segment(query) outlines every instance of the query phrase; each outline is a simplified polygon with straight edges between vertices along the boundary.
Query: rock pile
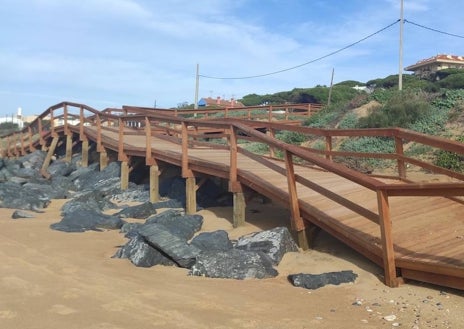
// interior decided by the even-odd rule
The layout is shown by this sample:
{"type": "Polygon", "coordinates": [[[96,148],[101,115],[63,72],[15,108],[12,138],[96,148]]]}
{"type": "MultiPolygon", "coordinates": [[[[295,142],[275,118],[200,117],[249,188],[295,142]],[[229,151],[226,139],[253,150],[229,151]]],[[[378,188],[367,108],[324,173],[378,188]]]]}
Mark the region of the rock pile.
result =
{"type": "MultiPolygon", "coordinates": [[[[102,171],[98,171],[98,164],[92,164],[84,169],[76,165],[81,159],[78,155],[69,163],[59,160],[53,161],[48,168],[49,178],[43,178],[39,173],[46,154],[40,150],[17,159],[0,159],[0,207],[17,208],[11,218],[31,218],[35,216],[23,210],[39,212],[46,208],[52,199],[70,199],[61,209],[62,220],[50,225],[51,229],[67,232],[83,232],[89,230],[119,230],[128,238],[128,242],[118,250],[113,257],[129,259],[135,266],[148,267],[159,265],[177,266],[189,269],[191,275],[218,278],[246,279],[275,277],[279,274],[275,268],[280,262],[285,253],[299,250],[287,228],[281,227],[240,237],[235,241],[230,240],[226,231],[200,232],[203,222],[202,215],[184,215],[185,197],[185,180],[180,177],[171,177],[161,182],[160,193],[165,199],[157,203],[149,202],[149,187],[130,183],[128,189],[120,191],[120,163],[112,162],[102,171]],[[138,202],[136,206],[118,206],[117,202],[138,202]],[[106,215],[105,210],[119,210],[112,215],[106,215]],[[126,218],[131,218],[133,222],[125,222],[126,218]],[[160,208],[168,209],[158,214],[160,208]]],[[[353,281],[357,274],[340,272],[340,274],[328,273],[322,276],[298,274],[288,277],[292,284],[311,289],[327,284],[336,284],[353,281]]],[[[199,207],[224,206],[232,206],[232,198],[230,193],[224,191],[211,180],[206,180],[197,192],[197,200],[199,207]]]]}

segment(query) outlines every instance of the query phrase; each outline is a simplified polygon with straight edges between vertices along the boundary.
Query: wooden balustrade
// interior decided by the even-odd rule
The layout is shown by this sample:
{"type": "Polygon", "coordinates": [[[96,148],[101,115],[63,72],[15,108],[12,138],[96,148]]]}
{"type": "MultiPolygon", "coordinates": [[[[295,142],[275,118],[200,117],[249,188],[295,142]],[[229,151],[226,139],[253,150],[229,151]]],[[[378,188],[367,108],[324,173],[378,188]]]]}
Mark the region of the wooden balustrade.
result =
{"type": "MultiPolygon", "coordinates": [[[[103,136],[103,129],[116,131],[117,124],[118,142],[117,146],[118,158],[127,167],[131,150],[125,148],[125,136],[138,133],[126,122],[137,122],[137,128],[144,128],[146,147],[144,154],[146,158],[146,164],[150,166],[150,179],[159,173],[155,158],[152,152],[151,140],[153,135],[162,135],[180,143],[182,152],[180,164],[183,177],[187,178],[191,191],[195,190],[195,182],[193,173],[190,167],[189,148],[195,145],[209,146],[215,148],[225,149],[224,145],[218,145],[200,139],[227,137],[229,156],[229,191],[241,193],[238,156],[250,157],[281,175],[287,175],[288,193],[286,197],[291,214],[292,227],[298,232],[303,232],[306,224],[301,217],[297,185],[304,186],[353,211],[378,225],[381,235],[386,284],[393,286],[397,285],[395,260],[393,248],[392,223],[389,198],[399,196],[438,196],[455,197],[464,195],[464,182],[431,183],[415,183],[407,179],[407,165],[413,165],[459,180],[464,181],[464,175],[405,155],[404,146],[405,142],[413,142],[447,151],[464,154],[464,144],[403,129],[394,128],[382,129],[322,129],[287,125],[273,121],[275,109],[282,109],[286,121],[292,114],[288,107],[267,106],[267,122],[248,123],[230,118],[231,113],[240,109],[223,109],[225,119],[215,120],[188,119],[183,117],[185,111],[175,110],[168,116],[164,112],[134,108],[124,108],[125,115],[115,115],[115,111],[100,112],[84,105],[66,102],[51,107],[21,132],[4,137],[2,153],[8,156],[17,156],[33,150],[35,142],[46,148],[46,138],[53,137],[51,148],[56,147],[60,133],[69,134],[78,133],[80,141],[87,141],[86,124],[95,126],[94,140],[97,144],[97,151],[106,154],[103,136]],[[297,160],[317,166],[374,191],[377,196],[377,212],[366,209],[340,196],[317,184],[308,177],[301,177],[295,171],[295,164],[297,160]],[[381,158],[396,161],[398,178],[403,180],[405,184],[389,184],[334,162],[334,157],[381,158]],[[333,149],[334,139],[341,138],[374,137],[386,137],[394,140],[394,153],[367,153],[339,151],[333,149]],[[290,131],[320,138],[326,143],[323,151],[287,144],[275,138],[277,131],[290,131]],[[269,148],[269,155],[273,160],[253,154],[240,147],[240,140],[251,140],[266,144],[269,148]],[[275,164],[275,155],[277,150],[283,155],[284,167],[275,164]],[[79,127],[74,128],[70,123],[71,118],[79,118],[79,127]],[[55,121],[63,117],[63,127],[57,127],[55,121]],[[70,107],[79,109],[79,115],[70,113],[70,107]],[[268,134],[255,130],[258,126],[265,129],[268,134]],[[49,122],[45,127],[44,122],[48,118],[49,122]]],[[[252,120],[252,111],[262,107],[246,108],[247,119],[252,120]]],[[[216,113],[213,111],[198,111],[194,113],[204,117],[216,113]]],[[[306,115],[313,112],[312,106],[305,105],[306,115]]],[[[124,166],[126,175],[129,169],[124,166]]],[[[238,199],[244,195],[237,194],[238,199]]]]}

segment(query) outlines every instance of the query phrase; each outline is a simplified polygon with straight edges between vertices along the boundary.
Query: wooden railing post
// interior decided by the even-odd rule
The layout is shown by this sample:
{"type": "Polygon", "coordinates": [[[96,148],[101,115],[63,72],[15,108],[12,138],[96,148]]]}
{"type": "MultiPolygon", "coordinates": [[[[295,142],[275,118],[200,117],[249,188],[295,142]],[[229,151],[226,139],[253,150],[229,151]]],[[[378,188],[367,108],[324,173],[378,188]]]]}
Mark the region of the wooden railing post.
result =
{"type": "Polygon", "coordinates": [[[102,129],[101,125],[101,121],[100,114],[97,114],[96,118],[97,136],[97,151],[100,152],[102,151],[102,136],[101,129],[102,129]]]}
{"type": "Polygon", "coordinates": [[[183,121],[182,120],[181,127],[182,149],[182,175],[184,178],[188,177],[192,177],[193,175],[192,171],[189,169],[188,146],[188,129],[187,124],[183,121]]]}
{"type": "Polygon", "coordinates": [[[82,141],[84,137],[84,124],[85,120],[84,115],[84,111],[83,106],[80,106],[79,119],[79,128],[80,140],[82,141]]]}
{"type": "Polygon", "coordinates": [[[238,166],[237,164],[238,156],[237,139],[236,130],[234,126],[230,126],[229,131],[229,150],[230,154],[229,183],[229,191],[233,193],[233,227],[235,228],[244,225],[246,218],[246,203],[243,191],[241,184],[238,180],[238,166]]]}
{"type": "Polygon", "coordinates": [[[273,107],[271,104],[268,108],[268,121],[271,122],[272,122],[273,115],[272,111],[273,113],[273,107]]]}
{"type": "Polygon", "coordinates": [[[55,131],[55,125],[53,111],[52,109],[50,112],[50,126],[51,136],[56,137],[54,136],[58,136],[57,135],[55,131]]]}
{"type": "Polygon", "coordinates": [[[291,226],[293,231],[297,234],[298,244],[303,250],[307,250],[309,248],[309,244],[306,233],[306,228],[303,220],[300,214],[299,203],[297,192],[295,175],[293,161],[293,156],[288,150],[284,150],[285,162],[287,174],[287,178],[289,195],[289,205],[291,216],[291,226]]]}
{"type": "Polygon", "coordinates": [[[406,168],[404,160],[401,158],[404,154],[403,146],[403,142],[402,138],[395,136],[395,149],[397,157],[398,157],[397,160],[398,174],[400,178],[405,179],[406,177],[406,168]]]}
{"type": "Polygon", "coordinates": [[[237,180],[237,144],[236,133],[235,129],[232,125],[229,130],[229,149],[230,155],[229,153],[230,159],[229,182],[229,191],[233,192],[234,191],[236,190],[237,180]]]}
{"type": "MultiPolygon", "coordinates": [[[[270,145],[269,148],[269,155],[271,158],[275,158],[275,150],[274,146],[270,145]]],[[[273,128],[269,128],[268,132],[270,137],[275,138],[275,130],[273,128]]]]}
{"type": "Polygon", "coordinates": [[[118,152],[119,156],[120,156],[124,154],[124,123],[120,117],[118,120],[119,129],[118,130],[118,152]]]}
{"type": "Polygon", "coordinates": [[[64,114],[64,119],[63,117],[64,123],[64,130],[66,134],[68,131],[68,105],[66,104],[64,104],[64,110],[63,108],[64,114]]]}
{"type": "Polygon", "coordinates": [[[332,161],[332,156],[330,152],[332,151],[332,136],[326,136],[325,141],[326,159],[332,161]]]}
{"type": "Polygon", "coordinates": [[[400,284],[396,274],[395,255],[393,243],[392,228],[390,213],[390,209],[388,199],[388,195],[387,191],[383,190],[378,190],[377,195],[379,215],[380,228],[381,232],[381,239],[383,258],[383,262],[385,277],[385,284],[391,287],[396,287],[400,284]]]}
{"type": "Polygon", "coordinates": [[[188,128],[186,123],[183,120],[181,124],[182,148],[182,175],[186,180],[186,213],[191,214],[195,213],[197,208],[196,199],[196,180],[192,172],[189,168],[188,148],[188,128]]]}
{"type": "Polygon", "coordinates": [[[146,161],[146,165],[150,166],[149,176],[149,184],[150,188],[149,190],[150,202],[154,203],[159,201],[160,197],[159,196],[159,177],[160,173],[159,168],[157,162],[154,158],[152,152],[151,139],[152,141],[151,130],[151,124],[149,119],[145,116],[145,123],[146,145],[146,153],[145,157],[146,161]]]}

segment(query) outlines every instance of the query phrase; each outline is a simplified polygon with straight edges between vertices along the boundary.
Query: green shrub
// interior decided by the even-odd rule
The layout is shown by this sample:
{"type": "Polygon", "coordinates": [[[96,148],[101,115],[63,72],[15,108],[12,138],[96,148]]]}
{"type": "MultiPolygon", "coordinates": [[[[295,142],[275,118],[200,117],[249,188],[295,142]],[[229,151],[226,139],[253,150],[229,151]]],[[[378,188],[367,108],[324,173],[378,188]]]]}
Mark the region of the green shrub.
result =
{"type": "Polygon", "coordinates": [[[352,129],[356,128],[358,121],[357,115],[356,114],[351,112],[351,113],[346,114],[340,122],[338,127],[341,129],[352,129]]]}
{"type": "MultiPolygon", "coordinates": [[[[436,152],[436,156],[434,164],[441,167],[455,171],[461,172],[464,171],[464,155],[453,152],[446,151],[440,150],[436,152]]],[[[464,143],[464,134],[455,139],[459,142],[464,143]]]]}
{"type": "Polygon", "coordinates": [[[408,90],[406,91],[397,91],[391,95],[381,110],[373,111],[369,116],[359,119],[359,127],[364,128],[395,127],[407,127],[423,117],[429,115],[432,109],[425,93],[408,90]]]}
{"type": "Polygon", "coordinates": [[[308,139],[306,135],[298,132],[288,131],[281,131],[276,134],[276,138],[288,144],[300,145],[304,142],[308,140],[308,139]]]}
{"type": "MultiPolygon", "coordinates": [[[[381,137],[358,137],[360,138],[355,138],[345,139],[340,146],[340,150],[349,152],[366,153],[395,153],[395,145],[393,140],[389,138],[381,137]]],[[[388,160],[373,158],[348,158],[342,159],[337,159],[337,161],[344,162],[346,161],[351,162],[355,162],[358,166],[362,166],[372,168],[384,168],[389,166],[392,164],[392,160],[388,160]]]]}

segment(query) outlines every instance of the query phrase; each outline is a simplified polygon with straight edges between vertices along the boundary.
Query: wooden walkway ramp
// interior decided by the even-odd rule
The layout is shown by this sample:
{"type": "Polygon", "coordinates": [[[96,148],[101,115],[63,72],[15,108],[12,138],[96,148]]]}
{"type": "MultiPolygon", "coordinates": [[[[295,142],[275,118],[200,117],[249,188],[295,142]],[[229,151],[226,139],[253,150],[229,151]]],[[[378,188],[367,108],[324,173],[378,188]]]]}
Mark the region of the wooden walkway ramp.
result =
{"type": "Polygon", "coordinates": [[[187,212],[195,212],[195,189],[205,175],[228,179],[230,192],[234,193],[234,225],[240,225],[244,219],[245,202],[244,189],[251,189],[290,209],[291,218],[283,220],[283,226],[289,220],[302,248],[308,247],[308,235],[315,226],[323,229],[385,269],[385,284],[396,287],[404,279],[412,279],[464,290],[464,192],[463,175],[405,155],[402,146],[412,141],[444,150],[464,153],[462,144],[399,129],[353,130],[321,130],[268,122],[257,122],[223,119],[219,121],[185,118],[139,111],[122,115],[106,114],[79,104],[62,103],[46,111],[36,124],[31,126],[20,136],[10,137],[4,156],[20,155],[41,147],[48,150],[49,159],[60,141],[65,144],[69,160],[76,145],[81,144],[83,165],[87,165],[89,143],[95,143],[102,168],[107,164],[109,151],[116,153],[121,165],[121,188],[127,186],[131,162],[135,158],[143,158],[150,171],[151,200],[157,200],[160,169],[165,164],[179,166],[187,183],[187,212]],[[336,138],[355,138],[361,136],[380,136],[394,140],[396,146],[394,154],[360,154],[333,151],[332,146],[336,138]],[[389,159],[396,165],[398,175],[374,177],[350,169],[334,161],[334,157],[371,157],[389,159]],[[284,143],[273,137],[277,131],[287,131],[322,137],[325,142],[325,150],[315,150],[284,143]],[[269,147],[269,154],[263,157],[243,149],[242,140],[259,142],[269,147]],[[437,174],[424,175],[428,179],[414,182],[408,175],[408,164],[437,174]],[[68,109],[72,106],[79,108],[79,114],[71,115],[68,109]],[[79,124],[70,124],[72,117],[79,117],[79,124]],[[51,116],[50,125],[44,128],[44,121],[51,116]],[[58,118],[62,120],[60,125],[52,123],[58,118]]]}

